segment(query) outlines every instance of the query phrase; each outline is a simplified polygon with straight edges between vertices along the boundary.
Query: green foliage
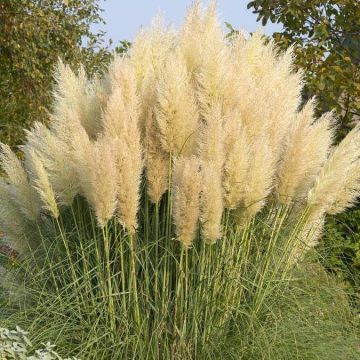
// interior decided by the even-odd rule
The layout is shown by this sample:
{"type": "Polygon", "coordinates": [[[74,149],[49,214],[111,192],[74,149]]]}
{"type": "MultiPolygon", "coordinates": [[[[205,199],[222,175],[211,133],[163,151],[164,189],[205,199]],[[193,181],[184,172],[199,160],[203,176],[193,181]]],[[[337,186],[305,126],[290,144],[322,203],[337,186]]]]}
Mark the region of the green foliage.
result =
{"type": "Polygon", "coordinates": [[[49,0],[43,1],[35,0],[8,0],[0,3],[0,139],[13,145],[18,144],[23,137],[23,127],[27,127],[35,120],[45,121],[47,117],[47,109],[50,104],[54,65],[60,57],[67,63],[75,67],[82,63],[90,74],[102,69],[110,57],[109,51],[103,47],[103,33],[92,33],[91,24],[102,22],[98,0],[49,0]]]}
{"type": "Polygon", "coordinates": [[[295,63],[297,67],[304,70],[306,86],[304,95],[307,99],[315,94],[319,101],[319,113],[335,109],[340,120],[341,130],[339,134],[340,138],[353,126],[353,122],[359,120],[360,112],[360,12],[360,2],[351,0],[307,0],[303,1],[295,0],[281,0],[277,1],[267,0],[256,0],[248,3],[248,8],[252,8],[254,13],[258,14],[258,20],[265,24],[269,21],[282,24],[283,28],[281,32],[275,32],[272,36],[280,48],[285,49],[293,45],[295,54],[295,63]]]}
{"type": "Polygon", "coordinates": [[[348,210],[346,213],[340,214],[335,217],[329,217],[326,222],[324,236],[318,248],[320,260],[328,271],[332,272],[344,281],[351,298],[353,304],[360,313],[360,209],[348,210]]]}
{"type": "Polygon", "coordinates": [[[117,46],[115,48],[115,52],[118,54],[126,54],[129,50],[131,47],[131,42],[130,42],[127,40],[121,40],[117,46]]]}

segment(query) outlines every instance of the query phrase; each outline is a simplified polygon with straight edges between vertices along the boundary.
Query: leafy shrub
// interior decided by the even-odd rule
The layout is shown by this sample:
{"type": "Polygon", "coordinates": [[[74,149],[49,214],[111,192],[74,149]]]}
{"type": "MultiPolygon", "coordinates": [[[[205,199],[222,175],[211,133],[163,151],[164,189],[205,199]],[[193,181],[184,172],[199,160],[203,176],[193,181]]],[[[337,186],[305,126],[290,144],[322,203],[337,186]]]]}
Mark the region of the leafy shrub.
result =
{"type": "Polygon", "coordinates": [[[180,33],[166,28],[157,20],[149,31],[141,31],[127,56],[115,58],[104,77],[88,79],[83,68],[76,74],[60,61],[56,75],[57,82],[49,127],[36,122],[22,147],[25,159],[21,162],[7,145],[2,145],[1,162],[6,176],[0,181],[0,223],[6,239],[23,254],[16,262],[18,271],[13,273],[16,291],[7,308],[13,307],[15,311],[6,321],[40,333],[38,339],[60,337],[63,351],[85,358],[180,358],[212,358],[236,331],[239,319],[245,314],[249,319],[241,322],[246,335],[266,310],[269,299],[278,299],[294,267],[317,242],[325,215],[338,213],[353,203],[360,189],[360,127],[355,128],[338,146],[333,147],[334,121],[331,112],[316,120],[314,114],[315,101],[311,100],[299,111],[302,75],[293,71],[291,51],[280,55],[272,43],[265,44],[258,33],[248,40],[239,35],[227,43],[217,19],[214,3],[205,11],[195,2],[180,33]]]}
{"type": "Polygon", "coordinates": [[[24,127],[28,128],[35,120],[47,121],[47,110],[51,104],[53,83],[52,74],[53,69],[60,55],[74,66],[79,66],[82,62],[90,74],[102,69],[111,56],[108,48],[104,47],[104,34],[92,31],[92,24],[103,22],[98,0],[73,0],[69,1],[57,0],[38,1],[28,0],[9,0],[0,3],[0,66],[0,140],[5,141],[11,145],[19,145],[24,139],[24,127]]]}
{"type": "MultiPolygon", "coordinates": [[[[63,358],[58,355],[54,350],[55,346],[48,343],[43,346],[46,346],[42,349],[31,351],[32,345],[30,341],[27,336],[29,334],[18,327],[17,326],[16,330],[11,330],[0,328],[0,353],[1,359],[6,360],[51,360],[62,360],[63,358]]],[[[76,360],[75,358],[71,359],[69,358],[63,360],[76,360]]]]}
{"type": "Polygon", "coordinates": [[[345,283],[352,302],[359,313],[360,311],[360,300],[359,296],[360,290],[360,209],[349,210],[344,213],[328,218],[325,224],[324,236],[318,247],[319,259],[328,271],[334,273],[339,279],[345,283]]]}

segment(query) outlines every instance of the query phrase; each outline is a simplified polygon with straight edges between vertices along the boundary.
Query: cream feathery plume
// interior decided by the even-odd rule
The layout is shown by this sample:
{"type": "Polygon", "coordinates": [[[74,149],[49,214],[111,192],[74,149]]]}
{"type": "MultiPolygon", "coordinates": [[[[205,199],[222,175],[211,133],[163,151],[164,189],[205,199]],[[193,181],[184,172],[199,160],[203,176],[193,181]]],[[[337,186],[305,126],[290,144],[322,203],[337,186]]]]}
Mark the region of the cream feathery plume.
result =
{"type": "Polygon", "coordinates": [[[74,109],[70,108],[64,108],[61,115],[54,113],[49,114],[50,121],[48,127],[51,133],[64,143],[69,147],[73,146],[74,140],[73,132],[80,128],[83,128],[78,113],[74,109]]]}
{"type": "Polygon", "coordinates": [[[163,67],[164,63],[168,56],[169,52],[173,49],[175,41],[175,33],[172,29],[165,26],[161,16],[157,16],[153,21],[149,30],[145,31],[144,29],[140,30],[135,39],[129,52],[131,65],[135,72],[137,89],[141,100],[139,126],[142,135],[144,134],[146,121],[149,109],[154,107],[156,99],[156,83],[160,71],[163,67]]]}
{"type": "Polygon", "coordinates": [[[220,174],[223,169],[225,159],[224,146],[224,118],[222,114],[222,106],[218,104],[213,104],[213,106],[204,113],[205,121],[200,128],[200,141],[199,148],[201,160],[204,162],[212,163],[220,174]]]}
{"type": "Polygon", "coordinates": [[[133,133],[138,126],[138,122],[139,114],[137,98],[134,93],[134,101],[126,103],[124,92],[121,87],[115,87],[110,97],[105,110],[103,113],[102,119],[104,130],[104,134],[112,137],[117,136],[121,136],[127,138],[130,146],[131,143],[131,137],[133,133]]]}
{"type": "Polygon", "coordinates": [[[267,107],[268,111],[268,117],[270,125],[269,132],[270,145],[277,160],[282,155],[284,141],[293,122],[293,118],[302,101],[301,96],[303,85],[303,71],[295,72],[293,68],[293,48],[291,47],[285,52],[277,55],[275,59],[275,64],[270,77],[264,79],[264,83],[271,84],[272,89],[266,92],[272,96],[267,99],[272,103],[272,107],[267,107]],[[272,91],[275,87],[276,91],[272,91]]]}
{"type": "Polygon", "coordinates": [[[110,69],[111,63],[107,73],[100,75],[96,73],[91,83],[93,94],[95,100],[94,104],[96,109],[96,115],[100,115],[103,110],[106,106],[107,101],[112,89],[112,82],[110,74],[110,69]]]}
{"type": "Polygon", "coordinates": [[[18,205],[14,202],[12,194],[15,192],[12,189],[12,185],[8,184],[3,178],[0,178],[0,201],[1,205],[0,210],[0,233],[11,241],[11,245],[14,249],[18,251],[22,251],[24,247],[23,239],[25,227],[25,222],[24,217],[20,210],[18,205]]]}
{"type": "Polygon", "coordinates": [[[27,175],[25,170],[21,162],[16,155],[11,149],[8,145],[1,143],[0,145],[1,149],[0,156],[2,170],[4,171],[8,178],[9,182],[17,186],[21,186],[27,182],[27,175]]]}
{"type": "Polygon", "coordinates": [[[3,170],[7,176],[7,180],[11,186],[13,199],[18,206],[21,212],[29,221],[37,221],[40,211],[40,204],[39,199],[31,187],[28,180],[27,174],[21,162],[13,152],[8,145],[0,143],[0,162],[3,170]]]}
{"type": "Polygon", "coordinates": [[[116,169],[112,143],[106,138],[100,138],[93,144],[85,131],[80,129],[76,135],[77,140],[73,155],[73,163],[78,173],[78,177],[80,184],[80,190],[95,212],[99,226],[104,227],[109,219],[113,216],[116,208],[117,185],[116,181],[117,175],[117,169],[116,169]]]}
{"type": "Polygon", "coordinates": [[[240,118],[238,113],[234,113],[225,121],[225,139],[224,143],[225,151],[225,159],[223,181],[224,193],[225,207],[229,209],[236,209],[244,199],[245,186],[247,177],[250,159],[250,146],[249,146],[247,133],[245,127],[240,122],[240,118]]]}
{"type": "Polygon", "coordinates": [[[125,59],[118,58],[114,64],[111,77],[113,89],[103,116],[104,132],[104,136],[112,145],[115,161],[117,176],[117,198],[118,200],[117,213],[119,220],[128,231],[132,233],[137,229],[137,214],[139,203],[139,190],[143,167],[143,152],[140,141],[139,116],[139,102],[137,94],[135,76],[129,62],[125,59]]]}
{"type": "Polygon", "coordinates": [[[277,160],[281,155],[284,138],[301,101],[300,97],[302,86],[302,74],[293,72],[292,65],[292,49],[283,54],[279,55],[272,42],[265,45],[261,33],[256,33],[247,40],[240,36],[234,39],[232,49],[232,63],[233,69],[230,73],[236,72],[237,76],[235,89],[233,97],[241,116],[242,120],[247,127],[250,140],[254,141],[260,134],[264,134],[269,140],[269,145],[277,160]]]}
{"type": "Polygon", "coordinates": [[[120,222],[127,230],[130,233],[135,233],[138,225],[137,220],[137,215],[140,199],[140,186],[143,169],[143,164],[142,149],[139,141],[140,137],[139,133],[134,135],[133,144],[130,145],[128,141],[123,137],[117,137],[112,140],[113,151],[115,156],[116,164],[117,192],[117,198],[118,202],[117,209],[117,215],[120,222]]]}
{"type": "MultiPolygon", "coordinates": [[[[25,147],[33,149],[40,158],[43,165],[46,170],[51,185],[55,192],[59,204],[69,206],[72,204],[74,198],[79,191],[77,173],[70,160],[72,156],[72,152],[70,146],[53,132],[48,129],[43,123],[35,122],[32,129],[26,132],[27,135],[25,147]]],[[[73,135],[76,130],[72,127],[73,131],[73,135]]]]}
{"type": "Polygon", "coordinates": [[[145,164],[147,184],[147,192],[151,202],[155,203],[159,202],[163,194],[167,191],[169,183],[170,155],[163,150],[158,134],[159,134],[152,110],[149,109],[146,123],[145,144],[145,164]]]}
{"type": "Polygon", "coordinates": [[[201,211],[200,218],[202,224],[201,229],[202,236],[205,241],[209,243],[213,243],[221,237],[221,223],[223,210],[224,206],[222,185],[221,180],[221,174],[213,163],[209,162],[201,162],[201,186],[200,207],[201,211]]]}
{"type": "Polygon", "coordinates": [[[157,74],[161,69],[171,49],[173,48],[175,40],[175,32],[170,28],[164,25],[163,17],[160,14],[154,18],[149,29],[147,30],[141,29],[136,36],[129,53],[131,62],[134,67],[137,80],[139,86],[147,76],[149,72],[157,74]]]}
{"type": "Polygon", "coordinates": [[[327,213],[334,215],[344,211],[348,208],[355,206],[360,194],[360,162],[358,159],[355,164],[353,164],[346,174],[346,180],[344,183],[344,187],[340,188],[337,194],[335,201],[329,209],[328,207],[327,213]]]}
{"type": "Polygon", "coordinates": [[[114,63],[111,66],[110,77],[112,84],[112,93],[109,98],[106,108],[103,113],[103,121],[104,135],[107,137],[118,137],[125,141],[129,149],[133,153],[139,153],[140,139],[139,124],[140,108],[139,99],[137,94],[135,74],[127,59],[121,58],[116,58],[114,63]]]}
{"type": "Polygon", "coordinates": [[[360,192],[360,127],[358,124],[342,141],[332,152],[328,160],[323,167],[320,173],[316,179],[314,187],[309,192],[307,201],[308,201],[309,212],[312,217],[317,217],[317,214],[328,213],[335,214],[354,204],[360,192]]]}
{"type": "Polygon", "coordinates": [[[194,156],[189,158],[181,157],[174,161],[173,176],[173,215],[176,228],[176,234],[178,239],[185,248],[189,248],[192,244],[195,237],[198,226],[200,203],[201,177],[199,169],[200,167],[200,162],[198,158],[194,156]]]}
{"type": "Polygon", "coordinates": [[[204,112],[205,117],[205,121],[200,129],[200,136],[199,155],[202,167],[201,172],[202,180],[201,209],[202,234],[205,240],[210,243],[216,241],[221,235],[221,218],[224,206],[223,201],[222,177],[225,158],[224,143],[224,118],[222,114],[222,109],[221,105],[215,103],[204,112]]]}
{"type": "Polygon", "coordinates": [[[113,150],[111,145],[106,138],[100,138],[94,145],[94,160],[92,166],[98,168],[93,170],[95,176],[94,179],[94,187],[93,191],[95,191],[94,202],[100,226],[104,226],[109,219],[113,216],[116,206],[116,175],[117,175],[113,150]]]}
{"type": "Polygon", "coordinates": [[[201,39],[203,31],[203,25],[202,21],[203,17],[204,9],[203,9],[200,1],[196,0],[192,4],[189,8],[182,28],[179,37],[179,46],[185,60],[187,69],[192,80],[193,80],[201,64],[202,54],[202,43],[201,39]]]}
{"type": "Polygon", "coordinates": [[[58,62],[58,66],[54,75],[56,83],[53,94],[55,100],[53,106],[52,122],[72,121],[68,115],[70,111],[76,113],[88,134],[92,139],[96,138],[101,128],[100,116],[101,112],[101,97],[99,97],[96,91],[96,86],[88,80],[84,69],[81,65],[77,75],[72,70],[60,60],[58,62]]]}
{"type": "Polygon", "coordinates": [[[40,158],[36,152],[33,148],[29,148],[25,146],[24,148],[25,156],[25,166],[29,175],[30,181],[31,186],[35,189],[39,196],[42,202],[42,209],[50,213],[54,218],[58,218],[59,214],[59,210],[57,205],[56,196],[54,191],[50,183],[49,179],[48,174],[40,158]]]}
{"type": "Polygon", "coordinates": [[[302,228],[298,231],[297,236],[296,244],[293,250],[292,255],[292,262],[295,263],[301,261],[304,257],[307,251],[315,247],[318,243],[322,235],[324,227],[325,219],[325,214],[318,214],[318,217],[311,219],[309,218],[302,228]]]}
{"type": "Polygon", "coordinates": [[[137,88],[137,81],[134,67],[133,67],[130,59],[124,56],[116,55],[110,64],[108,72],[108,77],[109,85],[114,89],[121,87],[124,101],[127,107],[138,107],[137,88]]]}
{"type": "Polygon", "coordinates": [[[286,140],[285,152],[282,155],[277,176],[277,183],[275,191],[278,199],[281,203],[286,203],[294,201],[299,202],[303,201],[309,190],[313,185],[316,178],[328,156],[334,135],[334,119],[331,113],[324,114],[319,120],[315,121],[314,113],[315,111],[315,100],[313,99],[305,105],[302,111],[297,114],[286,140]]]}
{"type": "Polygon", "coordinates": [[[196,147],[196,140],[199,122],[199,115],[197,109],[194,93],[191,85],[190,80],[182,54],[177,51],[169,57],[163,69],[160,73],[157,90],[158,96],[158,102],[155,110],[155,114],[161,136],[161,142],[164,150],[175,156],[183,155],[186,156],[194,154],[196,147]]]}
{"type": "Polygon", "coordinates": [[[238,36],[234,39],[233,44],[230,48],[232,51],[231,57],[232,61],[232,69],[231,73],[236,73],[237,83],[235,93],[237,97],[234,101],[242,121],[248,130],[249,142],[255,141],[261,133],[261,136],[268,131],[269,125],[265,120],[263,113],[269,105],[263,94],[263,90],[257,83],[256,72],[252,71],[252,67],[249,65],[250,59],[254,56],[250,54],[253,52],[252,47],[257,49],[263,45],[255,35],[246,41],[242,36],[238,36]]]}
{"type": "Polygon", "coordinates": [[[139,122],[139,126],[140,132],[143,139],[145,136],[147,123],[148,121],[148,115],[149,111],[154,111],[157,101],[157,78],[158,74],[150,73],[146,77],[142,83],[141,89],[139,91],[140,109],[139,122]]]}
{"type": "Polygon", "coordinates": [[[227,102],[233,88],[230,86],[233,82],[229,75],[228,70],[230,53],[228,48],[225,43],[225,35],[220,24],[217,14],[217,5],[216,1],[211,1],[206,10],[202,5],[201,1],[194,1],[187,13],[184,24],[179,35],[179,50],[183,54],[188,72],[191,80],[200,89],[199,96],[203,108],[209,106],[213,101],[218,102],[221,100],[227,102]]]}
{"type": "Polygon", "coordinates": [[[136,79],[134,70],[128,58],[117,56],[110,65],[109,72],[109,81],[111,85],[111,92],[105,109],[102,115],[103,132],[106,137],[121,137],[127,142],[130,149],[134,146],[134,151],[137,151],[138,144],[139,140],[138,136],[140,109],[140,102],[137,94],[136,79]]]}
{"type": "Polygon", "coordinates": [[[272,40],[265,45],[265,39],[263,35],[260,31],[256,31],[253,35],[246,39],[241,35],[234,39],[234,45],[233,49],[236,53],[237,57],[238,65],[242,64],[247,66],[247,70],[254,76],[256,81],[260,81],[268,72],[272,72],[276,61],[276,50],[274,46],[274,42],[272,40]]]}
{"type": "Polygon", "coordinates": [[[261,137],[255,142],[250,144],[250,159],[248,171],[245,183],[245,191],[243,199],[243,208],[240,209],[241,219],[239,217],[239,223],[245,219],[249,219],[256,215],[264,206],[267,196],[271,193],[276,167],[273,153],[268,141],[265,137],[261,137]]]}
{"type": "MultiPolygon", "coordinates": [[[[215,104],[222,104],[227,101],[226,98],[232,94],[234,81],[230,77],[230,51],[224,40],[225,35],[218,21],[216,9],[216,2],[212,1],[206,11],[202,23],[203,28],[200,39],[201,43],[201,64],[198,70],[196,78],[197,93],[202,112],[207,112],[215,104]]],[[[227,108],[223,108],[223,113],[227,108]]]]}

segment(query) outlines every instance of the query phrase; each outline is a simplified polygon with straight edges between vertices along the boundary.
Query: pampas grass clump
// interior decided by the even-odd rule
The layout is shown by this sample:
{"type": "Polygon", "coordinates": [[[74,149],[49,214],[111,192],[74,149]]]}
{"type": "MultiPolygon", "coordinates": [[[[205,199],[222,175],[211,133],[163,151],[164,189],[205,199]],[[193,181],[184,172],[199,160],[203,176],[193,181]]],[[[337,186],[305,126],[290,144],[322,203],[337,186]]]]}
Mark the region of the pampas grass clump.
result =
{"type": "Polygon", "coordinates": [[[276,294],[278,286],[309,248],[313,247],[321,233],[322,220],[327,213],[334,214],[352,205],[360,192],[360,126],[355,127],[339,146],[333,146],[335,122],[331,112],[315,119],[315,98],[301,108],[302,74],[293,70],[291,50],[281,53],[257,33],[248,39],[240,34],[227,41],[218,20],[214,3],[205,10],[197,1],[191,8],[180,31],[166,27],[158,17],[150,29],[139,32],[128,55],[115,58],[104,75],[89,79],[82,68],[77,74],[60,61],[55,76],[54,100],[48,127],[37,122],[27,134],[27,141],[22,147],[24,160],[20,161],[7,145],[1,145],[0,161],[5,174],[0,183],[0,228],[8,242],[21,253],[14,281],[23,285],[27,298],[13,317],[21,323],[19,316],[25,305],[28,326],[38,329],[50,317],[57,319],[47,324],[48,335],[62,336],[70,353],[85,358],[163,358],[190,359],[199,356],[212,357],[210,344],[219,343],[235,330],[239,317],[251,307],[251,320],[262,311],[269,296],[276,294]]]}

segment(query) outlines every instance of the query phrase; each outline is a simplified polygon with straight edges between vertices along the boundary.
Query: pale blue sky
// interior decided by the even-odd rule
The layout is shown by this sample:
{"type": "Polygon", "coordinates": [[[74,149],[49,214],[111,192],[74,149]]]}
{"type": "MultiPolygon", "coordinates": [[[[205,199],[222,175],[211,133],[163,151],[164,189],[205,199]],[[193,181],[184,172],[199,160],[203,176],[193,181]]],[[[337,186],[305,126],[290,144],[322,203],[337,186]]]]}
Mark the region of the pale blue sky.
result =
{"type": "MultiPolygon", "coordinates": [[[[102,15],[107,24],[99,28],[107,32],[107,38],[112,38],[115,44],[120,40],[132,40],[140,26],[148,26],[156,13],[160,10],[164,13],[166,22],[180,25],[187,9],[193,0],[168,1],[164,0],[131,0],[127,1],[117,0],[107,0],[100,3],[104,11],[102,15]]],[[[256,16],[251,11],[246,9],[247,0],[218,0],[218,6],[220,15],[223,23],[226,21],[232,24],[234,28],[240,28],[248,32],[252,32],[259,28],[262,28],[261,23],[256,23],[256,16]]],[[[271,34],[277,30],[281,29],[280,25],[272,24],[268,24],[264,29],[264,33],[271,34]]]]}

